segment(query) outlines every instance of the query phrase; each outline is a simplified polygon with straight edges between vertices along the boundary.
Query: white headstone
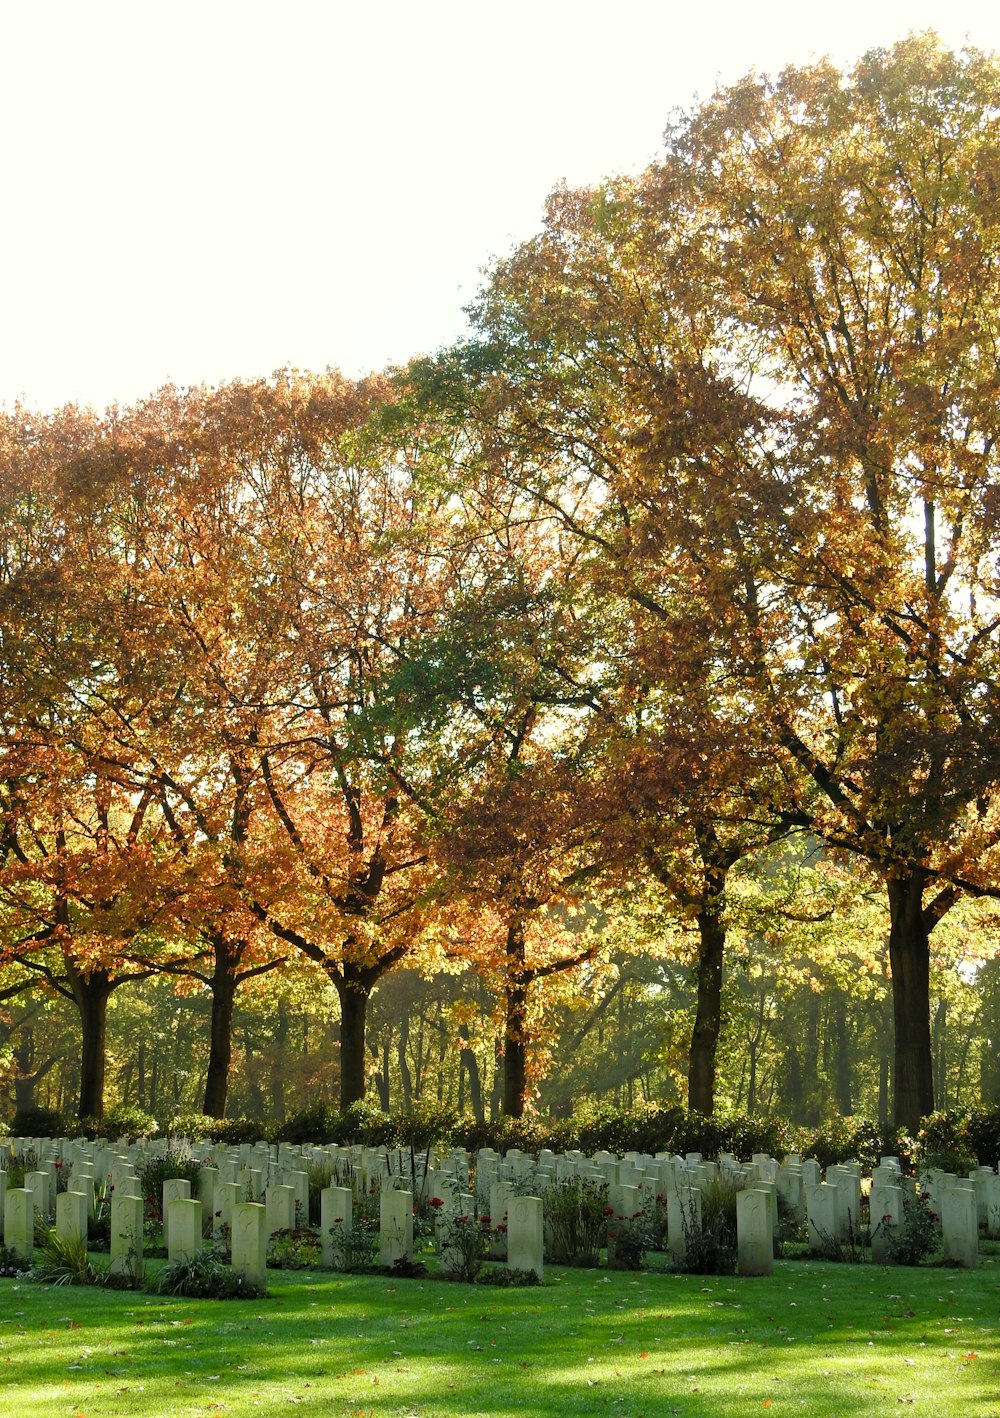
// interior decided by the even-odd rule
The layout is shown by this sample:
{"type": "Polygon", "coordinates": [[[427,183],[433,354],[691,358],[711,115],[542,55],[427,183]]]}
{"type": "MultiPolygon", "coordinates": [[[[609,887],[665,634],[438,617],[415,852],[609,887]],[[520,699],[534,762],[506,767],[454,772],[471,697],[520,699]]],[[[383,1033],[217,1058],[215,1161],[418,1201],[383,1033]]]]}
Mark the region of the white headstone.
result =
{"type": "Polygon", "coordinates": [[[116,1189],[111,1200],[111,1251],[110,1270],[113,1275],[129,1275],[136,1280],[141,1278],[143,1266],[144,1199],[116,1189]]]}
{"type": "Polygon", "coordinates": [[[976,1190],[969,1184],[941,1185],[939,1192],[939,1206],[942,1230],[944,1263],[975,1269],[979,1265],[976,1190]]]}
{"type": "Polygon", "coordinates": [[[737,1215],[737,1240],[739,1273],[747,1277],[773,1274],[773,1248],[772,1199],[769,1193],[755,1189],[744,1189],[736,1193],[737,1215]]]}
{"type": "Polygon", "coordinates": [[[543,1261],[543,1220],[541,1199],[531,1197],[519,1196],[512,1199],[508,1212],[508,1269],[515,1270],[532,1271],[542,1280],[544,1272],[543,1261]]]}
{"type": "Polygon", "coordinates": [[[33,1249],[35,1207],[35,1193],[31,1188],[10,1188],[6,1190],[4,1217],[4,1243],[8,1251],[20,1261],[31,1260],[33,1249]]]}
{"type": "Polygon", "coordinates": [[[239,1203],[232,1209],[231,1234],[232,1238],[231,1261],[233,1268],[245,1275],[252,1284],[266,1286],[267,1227],[266,1222],[266,1206],[255,1203],[239,1203]]]}
{"type": "Polygon", "coordinates": [[[341,1270],[346,1269],[349,1261],[353,1219],[353,1193],[349,1187],[327,1187],[321,1191],[321,1241],[322,1263],[325,1267],[341,1270]]]}
{"type": "Polygon", "coordinates": [[[181,1196],[169,1202],[165,1207],[165,1222],[169,1215],[168,1260],[173,1261],[195,1258],[202,1250],[202,1205],[200,1201],[181,1196]]]}

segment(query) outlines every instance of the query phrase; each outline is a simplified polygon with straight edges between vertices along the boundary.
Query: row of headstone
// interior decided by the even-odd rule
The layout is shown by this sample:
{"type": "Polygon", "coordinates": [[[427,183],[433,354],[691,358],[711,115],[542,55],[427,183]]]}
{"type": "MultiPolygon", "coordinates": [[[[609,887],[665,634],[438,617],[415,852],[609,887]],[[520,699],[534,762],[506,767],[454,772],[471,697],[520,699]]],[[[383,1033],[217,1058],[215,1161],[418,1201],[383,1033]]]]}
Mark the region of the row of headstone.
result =
{"type": "MultiPolygon", "coordinates": [[[[308,1213],[308,1166],[321,1163],[352,1184],[327,1190],[342,1193],[375,1185],[387,1197],[380,1253],[388,1264],[407,1251],[407,1238],[412,1236],[412,1198],[415,1193],[446,1206],[487,1211],[495,1222],[510,1216],[514,1199],[539,1199],[546,1187],[572,1177],[608,1184],[614,1216],[627,1223],[645,1206],[666,1200],[669,1251],[682,1260],[692,1227],[700,1226],[700,1190],[721,1174],[766,1197],[773,1236],[779,1196],[791,1214],[806,1220],[810,1241],[817,1249],[858,1236],[861,1200],[861,1171],[857,1163],[828,1168],[824,1177],[818,1163],[789,1156],[782,1163],[758,1153],[747,1164],[725,1154],[715,1164],[692,1152],[684,1158],[636,1153],[556,1154],[544,1149],[537,1158],[512,1148],[504,1157],[486,1147],[475,1158],[476,1194],[468,1195],[473,1160],[461,1148],[439,1158],[388,1149],[278,1146],[261,1142],[232,1148],[206,1143],[192,1143],[191,1153],[202,1161],[197,1198],[213,1218],[215,1232],[233,1231],[237,1206],[263,1202],[265,1241],[278,1230],[291,1228],[308,1213]],[[404,1196],[411,1198],[409,1221],[403,1220],[404,1196]]],[[[46,1139],[25,1141],[39,1159],[20,1190],[31,1195],[31,1214],[50,1214],[58,1198],[57,1171],[67,1166],[71,1193],[85,1195],[89,1211],[106,1172],[121,1221],[138,1192],[137,1173],[146,1158],[164,1151],[163,1140],[129,1146],[46,1139]]],[[[978,1168],[967,1180],[931,1173],[921,1178],[921,1191],[932,1198],[942,1220],[946,1259],[963,1266],[977,1263],[979,1225],[1000,1236],[1000,1177],[989,1168],[978,1168]]],[[[901,1174],[897,1159],[884,1159],[871,1176],[873,1253],[884,1256],[890,1228],[902,1224],[901,1189],[914,1184],[901,1174]]],[[[16,1253],[31,1253],[24,1199],[12,1201],[9,1246],[16,1253]]],[[[119,1264],[134,1264],[141,1255],[141,1226],[122,1223],[119,1264]]],[[[170,1253],[170,1202],[190,1199],[188,1183],[177,1180],[164,1189],[164,1231],[170,1253]]],[[[7,1236],[3,1196],[6,1175],[0,1169],[0,1216],[7,1236]]],[[[497,1255],[510,1250],[509,1229],[505,1243],[493,1228],[497,1255]]],[[[323,1224],[324,1255],[337,1249],[323,1224]]],[[[68,1201],[62,1210],[77,1213],[81,1204],[68,1201]]],[[[763,1203],[743,1203],[747,1217],[763,1203]]],[[[349,1235],[350,1217],[335,1218],[349,1235]]],[[[332,1209],[347,1211],[342,1199],[332,1209]]],[[[616,1263],[613,1244],[608,1263],[616,1263]]]]}

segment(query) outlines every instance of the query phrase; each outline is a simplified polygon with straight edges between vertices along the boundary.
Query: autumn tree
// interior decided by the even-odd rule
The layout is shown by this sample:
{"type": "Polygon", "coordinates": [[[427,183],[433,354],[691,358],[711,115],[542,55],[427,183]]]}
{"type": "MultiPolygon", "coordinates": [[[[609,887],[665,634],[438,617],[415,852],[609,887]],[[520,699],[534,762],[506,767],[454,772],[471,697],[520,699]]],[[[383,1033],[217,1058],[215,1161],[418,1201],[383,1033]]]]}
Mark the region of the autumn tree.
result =
{"type": "Polygon", "coordinates": [[[996,159],[1000,116],[1000,65],[974,51],[956,57],[927,35],[866,56],[846,77],[827,64],[785,72],[776,83],[754,78],[722,92],[668,135],[668,160],[649,178],[648,201],[673,190],[680,171],[703,203],[702,249],[731,324],[719,365],[734,378],[750,378],[782,412],[785,442],[767,450],[783,493],[783,516],[770,554],[746,565],[743,591],[734,601],[744,633],[730,664],[746,681],[748,698],[795,769],[809,777],[820,797],[802,816],[829,841],[859,853],[880,871],[888,897],[895,1036],[895,1120],[913,1129],[934,1103],[929,1017],[929,936],[963,892],[996,892],[998,627],[995,541],[998,509],[996,328],[999,219],[996,159]]]}
{"type": "Polygon", "coordinates": [[[772,410],[711,370],[711,356],[721,328],[714,309],[702,305],[701,264],[680,259],[697,220],[682,190],[675,195],[669,232],[645,210],[638,184],[623,180],[594,193],[559,190],[550,198],[543,232],[497,266],[475,312],[488,342],[466,352],[482,436],[524,498],[525,513],[559,529],[580,620],[591,626],[590,659],[561,669],[587,707],[593,776],[602,801],[604,858],[623,882],[639,884],[651,873],[661,886],[669,908],[698,922],[697,991],[688,1062],[688,1105],[709,1114],[714,1106],[726,934],[726,881],[735,865],[788,830],[788,784],[771,746],[747,714],[740,683],[724,670],[724,656],[739,631],[731,602],[741,586],[745,515],[763,497],[761,446],[775,422],[772,410]],[[737,494],[745,508],[726,507],[737,494]]]}
{"type": "Polygon", "coordinates": [[[882,874],[890,904],[897,1120],[911,1127],[933,1105],[928,986],[928,934],[963,892],[995,891],[997,574],[988,552],[996,521],[996,63],[979,55],[952,56],[925,37],[867,57],[847,78],[828,65],[735,85],[671,127],[664,159],[642,177],[589,193],[555,193],[544,235],[499,266],[476,315],[501,354],[507,400],[493,406],[498,426],[536,450],[533,495],[592,551],[601,583],[664,624],[688,625],[689,641],[665,634],[663,660],[676,680],[687,663],[717,717],[738,725],[749,756],[743,780],[772,823],[812,827],[830,843],[864,855],[882,874]]]}
{"type": "Polygon", "coordinates": [[[142,685],[116,677],[109,653],[131,615],[116,569],[123,558],[116,521],[108,505],[109,471],[99,421],[70,409],[45,421],[15,414],[3,425],[3,536],[0,546],[0,630],[5,672],[0,704],[0,897],[3,907],[3,953],[75,1002],[83,1029],[79,1113],[100,1116],[103,1109],[107,1003],[114,989],[149,972],[130,958],[135,941],[152,936],[184,885],[164,836],[166,827],[134,763],[111,751],[94,706],[114,701],[116,714],[128,718],[145,691],[142,685]]]}

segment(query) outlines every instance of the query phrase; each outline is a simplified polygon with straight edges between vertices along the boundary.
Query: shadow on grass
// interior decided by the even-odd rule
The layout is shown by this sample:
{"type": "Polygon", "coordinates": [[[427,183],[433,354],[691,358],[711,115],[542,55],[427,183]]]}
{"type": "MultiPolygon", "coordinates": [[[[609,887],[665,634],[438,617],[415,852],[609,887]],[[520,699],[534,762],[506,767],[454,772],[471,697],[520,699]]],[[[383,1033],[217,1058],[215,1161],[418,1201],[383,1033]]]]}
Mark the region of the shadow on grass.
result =
{"type": "Polygon", "coordinates": [[[542,1290],[501,1291],[433,1281],[393,1281],[384,1277],[272,1274],[269,1300],[210,1303],[0,1282],[0,1358],[6,1414],[154,1415],[222,1412],[226,1418],[296,1405],[314,1413],[452,1418],[625,1413],[632,1418],[677,1414],[735,1418],[754,1411],[872,1415],[918,1404],[937,1415],[994,1418],[997,1398],[988,1378],[998,1372],[997,1315],[1000,1269],[980,1272],[910,1271],[813,1265],[779,1268],[762,1281],[556,1270],[542,1290]]]}

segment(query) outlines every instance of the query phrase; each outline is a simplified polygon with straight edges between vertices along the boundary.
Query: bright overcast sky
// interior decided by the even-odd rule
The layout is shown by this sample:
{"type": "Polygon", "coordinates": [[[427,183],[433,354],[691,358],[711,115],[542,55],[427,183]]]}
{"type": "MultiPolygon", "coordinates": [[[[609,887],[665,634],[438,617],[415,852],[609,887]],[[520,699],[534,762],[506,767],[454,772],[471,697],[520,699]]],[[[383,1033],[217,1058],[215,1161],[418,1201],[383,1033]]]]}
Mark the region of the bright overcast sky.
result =
{"type": "Polygon", "coordinates": [[[1000,50],[1000,6],[981,0],[840,0],[834,4],[669,0],[351,0],[0,0],[0,125],[6,210],[0,233],[4,294],[0,332],[0,404],[129,403],[169,381],[184,385],[269,373],[283,365],[361,373],[434,349],[460,335],[482,266],[537,229],[546,195],[557,182],[586,183],[616,171],[637,170],[656,155],[667,114],[754,68],[770,72],[826,54],[846,66],[867,49],[932,26],[952,45],[1000,50]]]}

